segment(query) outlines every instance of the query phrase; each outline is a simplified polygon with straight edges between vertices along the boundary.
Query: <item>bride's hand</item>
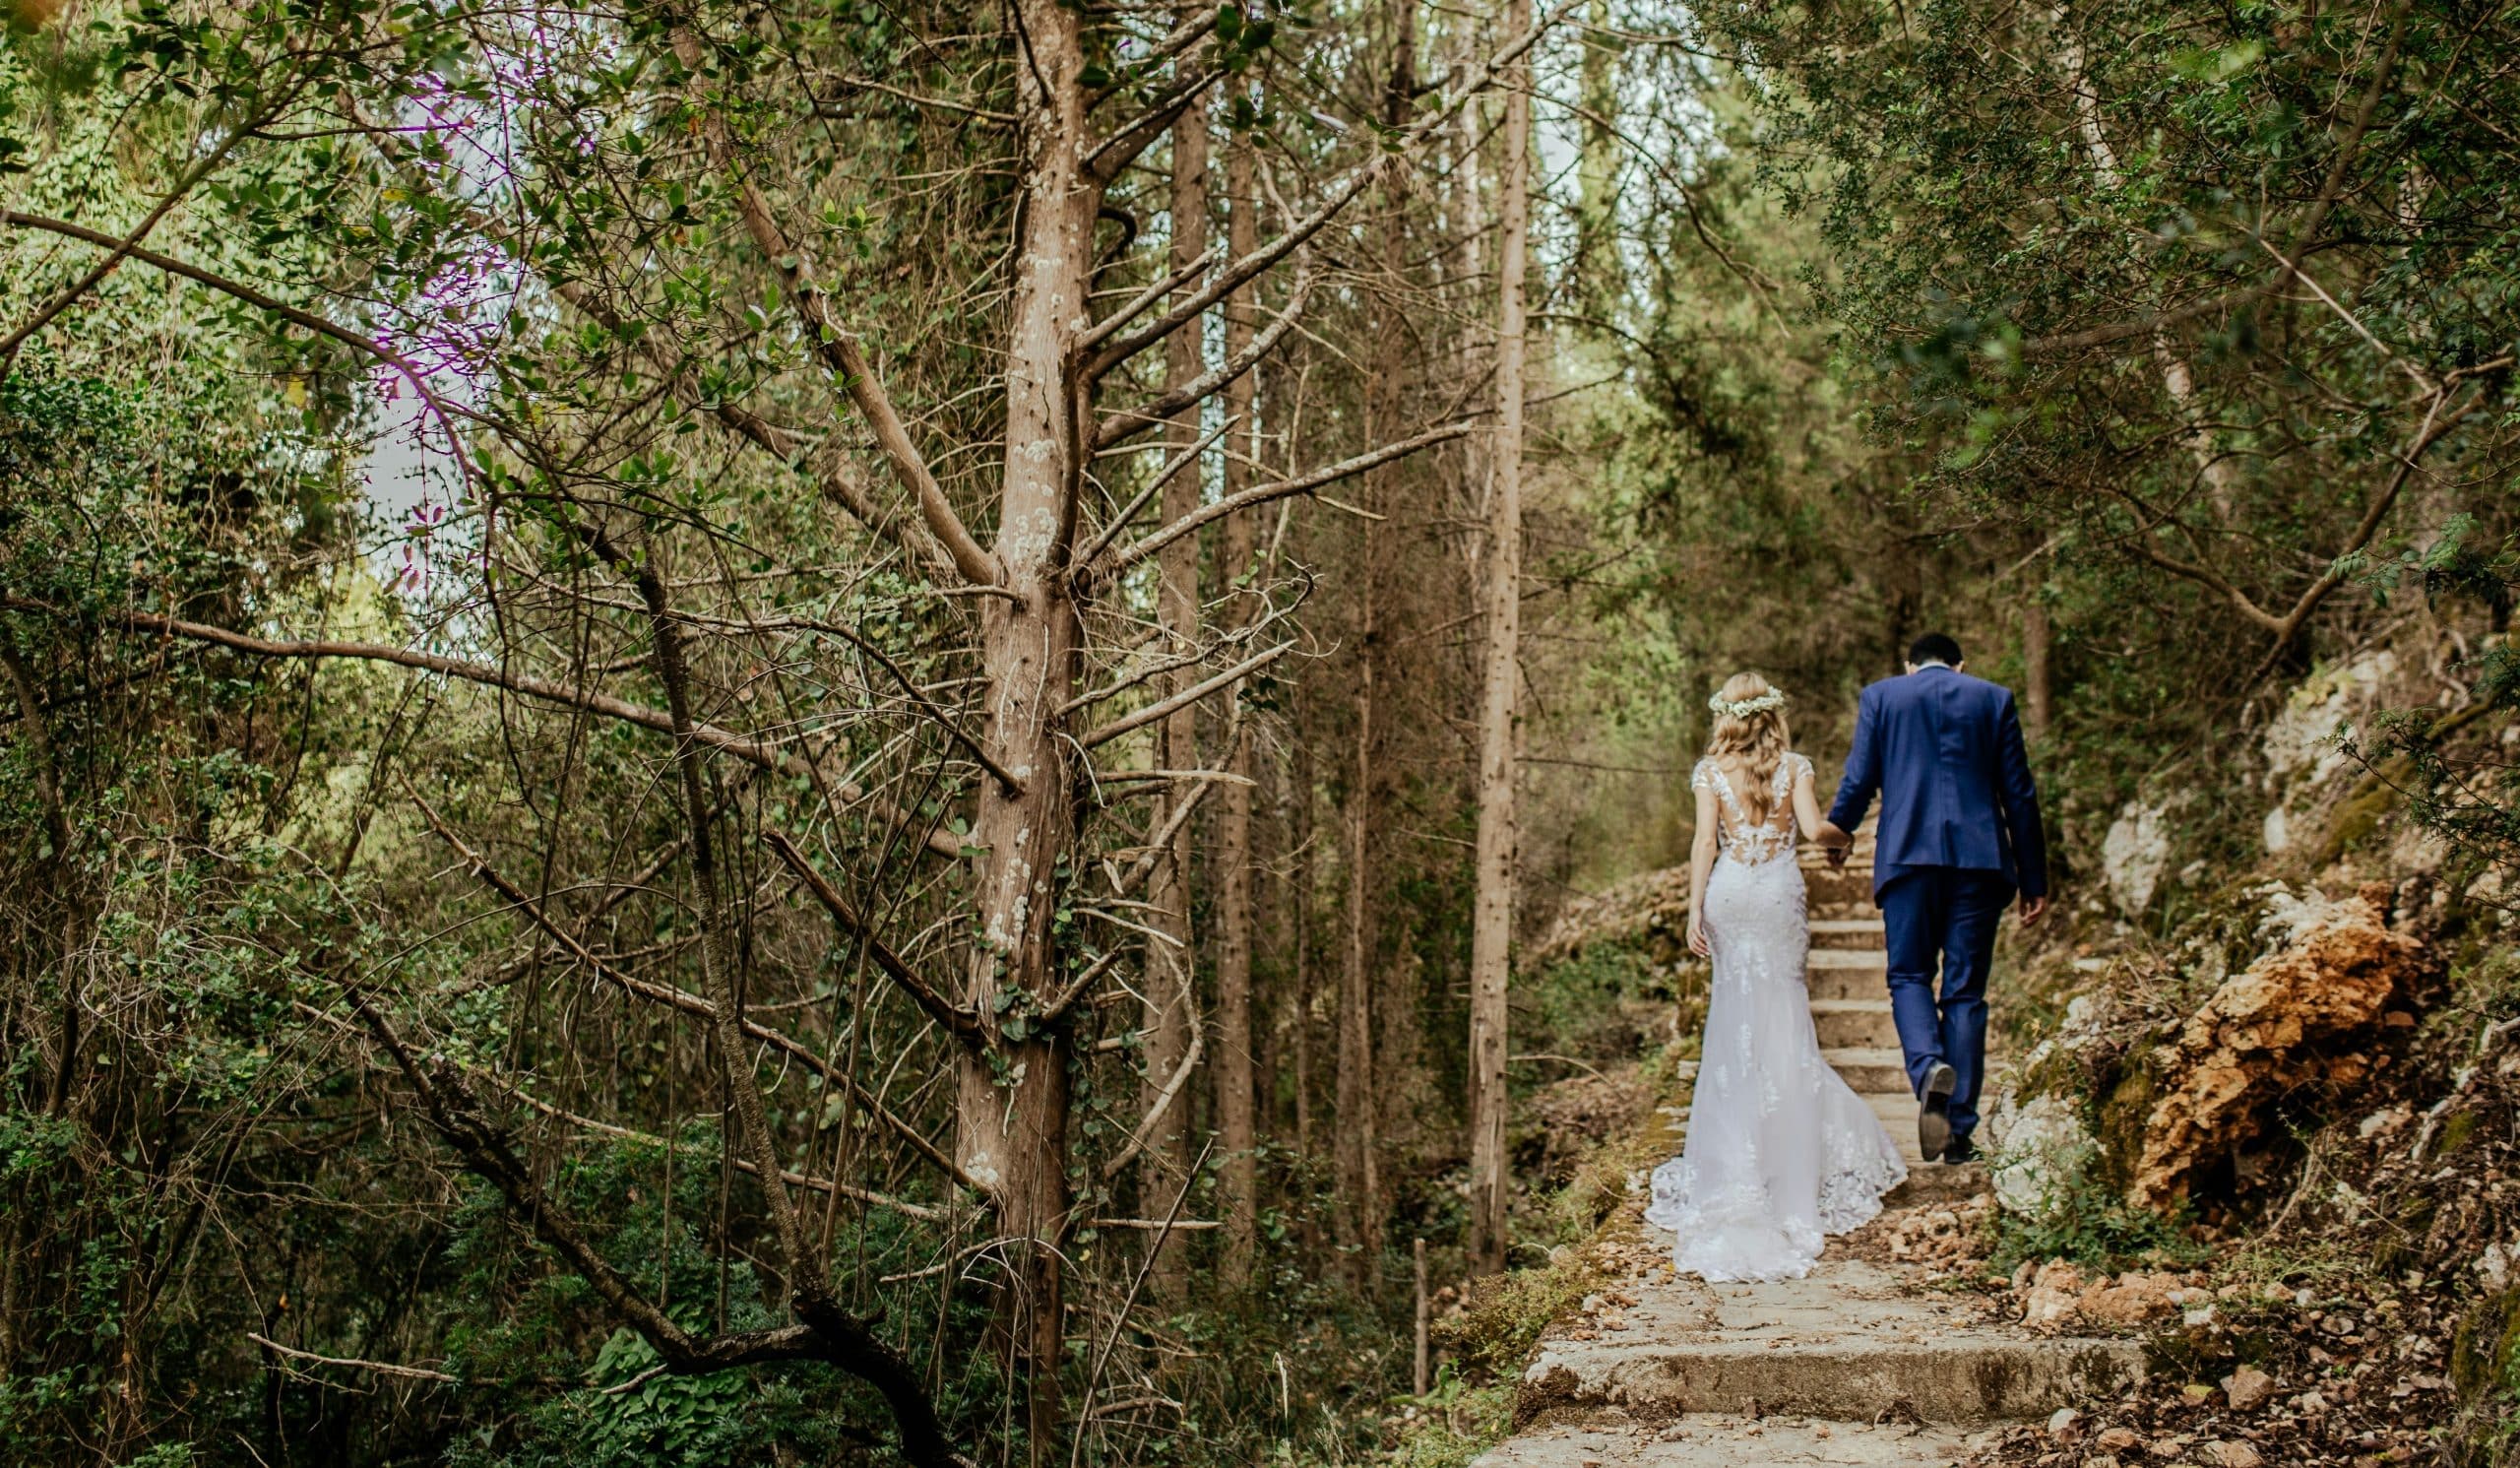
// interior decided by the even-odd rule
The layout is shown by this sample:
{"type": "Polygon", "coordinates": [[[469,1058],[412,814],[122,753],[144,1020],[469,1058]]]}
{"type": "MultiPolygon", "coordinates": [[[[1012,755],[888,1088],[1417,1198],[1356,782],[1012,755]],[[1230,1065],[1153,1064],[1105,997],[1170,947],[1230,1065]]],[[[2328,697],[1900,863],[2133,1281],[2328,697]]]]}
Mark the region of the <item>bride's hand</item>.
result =
{"type": "Polygon", "coordinates": [[[1693,915],[1689,922],[1687,929],[1687,940],[1690,951],[1701,957],[1711,957],[1711,945],[1706,929],[1698,919],[1693,915]]]}

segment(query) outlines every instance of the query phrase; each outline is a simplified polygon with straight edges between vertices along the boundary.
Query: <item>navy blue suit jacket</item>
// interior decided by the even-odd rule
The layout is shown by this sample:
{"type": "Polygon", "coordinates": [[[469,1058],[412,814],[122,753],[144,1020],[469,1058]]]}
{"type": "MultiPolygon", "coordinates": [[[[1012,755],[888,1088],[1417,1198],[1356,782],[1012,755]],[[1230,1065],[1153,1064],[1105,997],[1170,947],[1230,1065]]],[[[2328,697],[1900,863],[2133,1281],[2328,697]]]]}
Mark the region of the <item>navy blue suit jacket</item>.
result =
{"type": "Polygon", "coordinates": [[[1853,744],[1829,820],[1850,833],[1862,821],[1877,794],[1883,802],[1874,864],[1875,895],[1904,870],[1923,866],[1997,871],[2025,897],[2044,897],[2048,890],[2045,840],[2038,799],[2013,696],[1998,685],[1936,665],[1866,686],[1861,695],[1853,744]]]}

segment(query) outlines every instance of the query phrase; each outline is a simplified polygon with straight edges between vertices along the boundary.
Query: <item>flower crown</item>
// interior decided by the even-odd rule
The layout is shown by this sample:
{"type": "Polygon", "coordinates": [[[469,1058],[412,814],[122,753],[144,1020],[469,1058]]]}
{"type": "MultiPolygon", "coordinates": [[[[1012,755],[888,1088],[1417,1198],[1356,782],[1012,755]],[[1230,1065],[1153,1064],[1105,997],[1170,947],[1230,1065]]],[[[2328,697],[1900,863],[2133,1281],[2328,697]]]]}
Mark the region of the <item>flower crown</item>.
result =
{"type": "Polygon", "coordinates": [[[1781,690],[1772,688],[1765,693],[1743,700],[1725,700],[1720,693],[1710,697],[1708,706],[1719,715],[1738,719],[1781,708],[1787,703],[1787,695],[1781,690]]]}

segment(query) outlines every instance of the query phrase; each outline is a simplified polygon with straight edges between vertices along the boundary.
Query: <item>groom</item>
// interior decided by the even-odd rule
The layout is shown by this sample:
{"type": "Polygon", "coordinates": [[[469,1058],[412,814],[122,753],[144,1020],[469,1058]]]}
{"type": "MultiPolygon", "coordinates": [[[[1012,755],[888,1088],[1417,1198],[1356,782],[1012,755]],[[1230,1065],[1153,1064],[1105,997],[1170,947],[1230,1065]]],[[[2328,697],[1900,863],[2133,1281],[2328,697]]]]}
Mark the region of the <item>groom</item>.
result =
{"type": "Polygon", "coordinates": [[[1890,997],[1911,1082],[1921,1101],[1920,1143],[1926,1161],[1972,1161],[1986,1030],[1984,991],[2000,913],[2018,895],[2022,923],[2037,923],[2047,905],[2046,854],[2038,799],[2011,692],[1966,673],[1959,645],[1935,632],[1915,640],[1903,675],[1873,683],[1862,691],[1851,754],[1822,837],[1838,866],[1877,793],[1883,801],[1874,865],[1874,895],[1885,921],[1890,997]]]}

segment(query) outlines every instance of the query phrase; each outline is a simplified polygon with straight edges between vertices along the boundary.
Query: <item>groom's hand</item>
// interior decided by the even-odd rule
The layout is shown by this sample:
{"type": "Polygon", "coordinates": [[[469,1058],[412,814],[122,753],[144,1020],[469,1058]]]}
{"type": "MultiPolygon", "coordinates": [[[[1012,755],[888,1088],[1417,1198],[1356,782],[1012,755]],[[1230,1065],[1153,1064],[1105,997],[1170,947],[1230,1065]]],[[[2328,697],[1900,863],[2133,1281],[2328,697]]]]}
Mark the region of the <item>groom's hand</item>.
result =
{"type": "Polygon", "coordinates": [[[2026,926],[2038,924],[2048,905],[2048,899],[2045,896],[2022,898],[2019,905],[2019,915],[2021,924],[2026,926]]]}

